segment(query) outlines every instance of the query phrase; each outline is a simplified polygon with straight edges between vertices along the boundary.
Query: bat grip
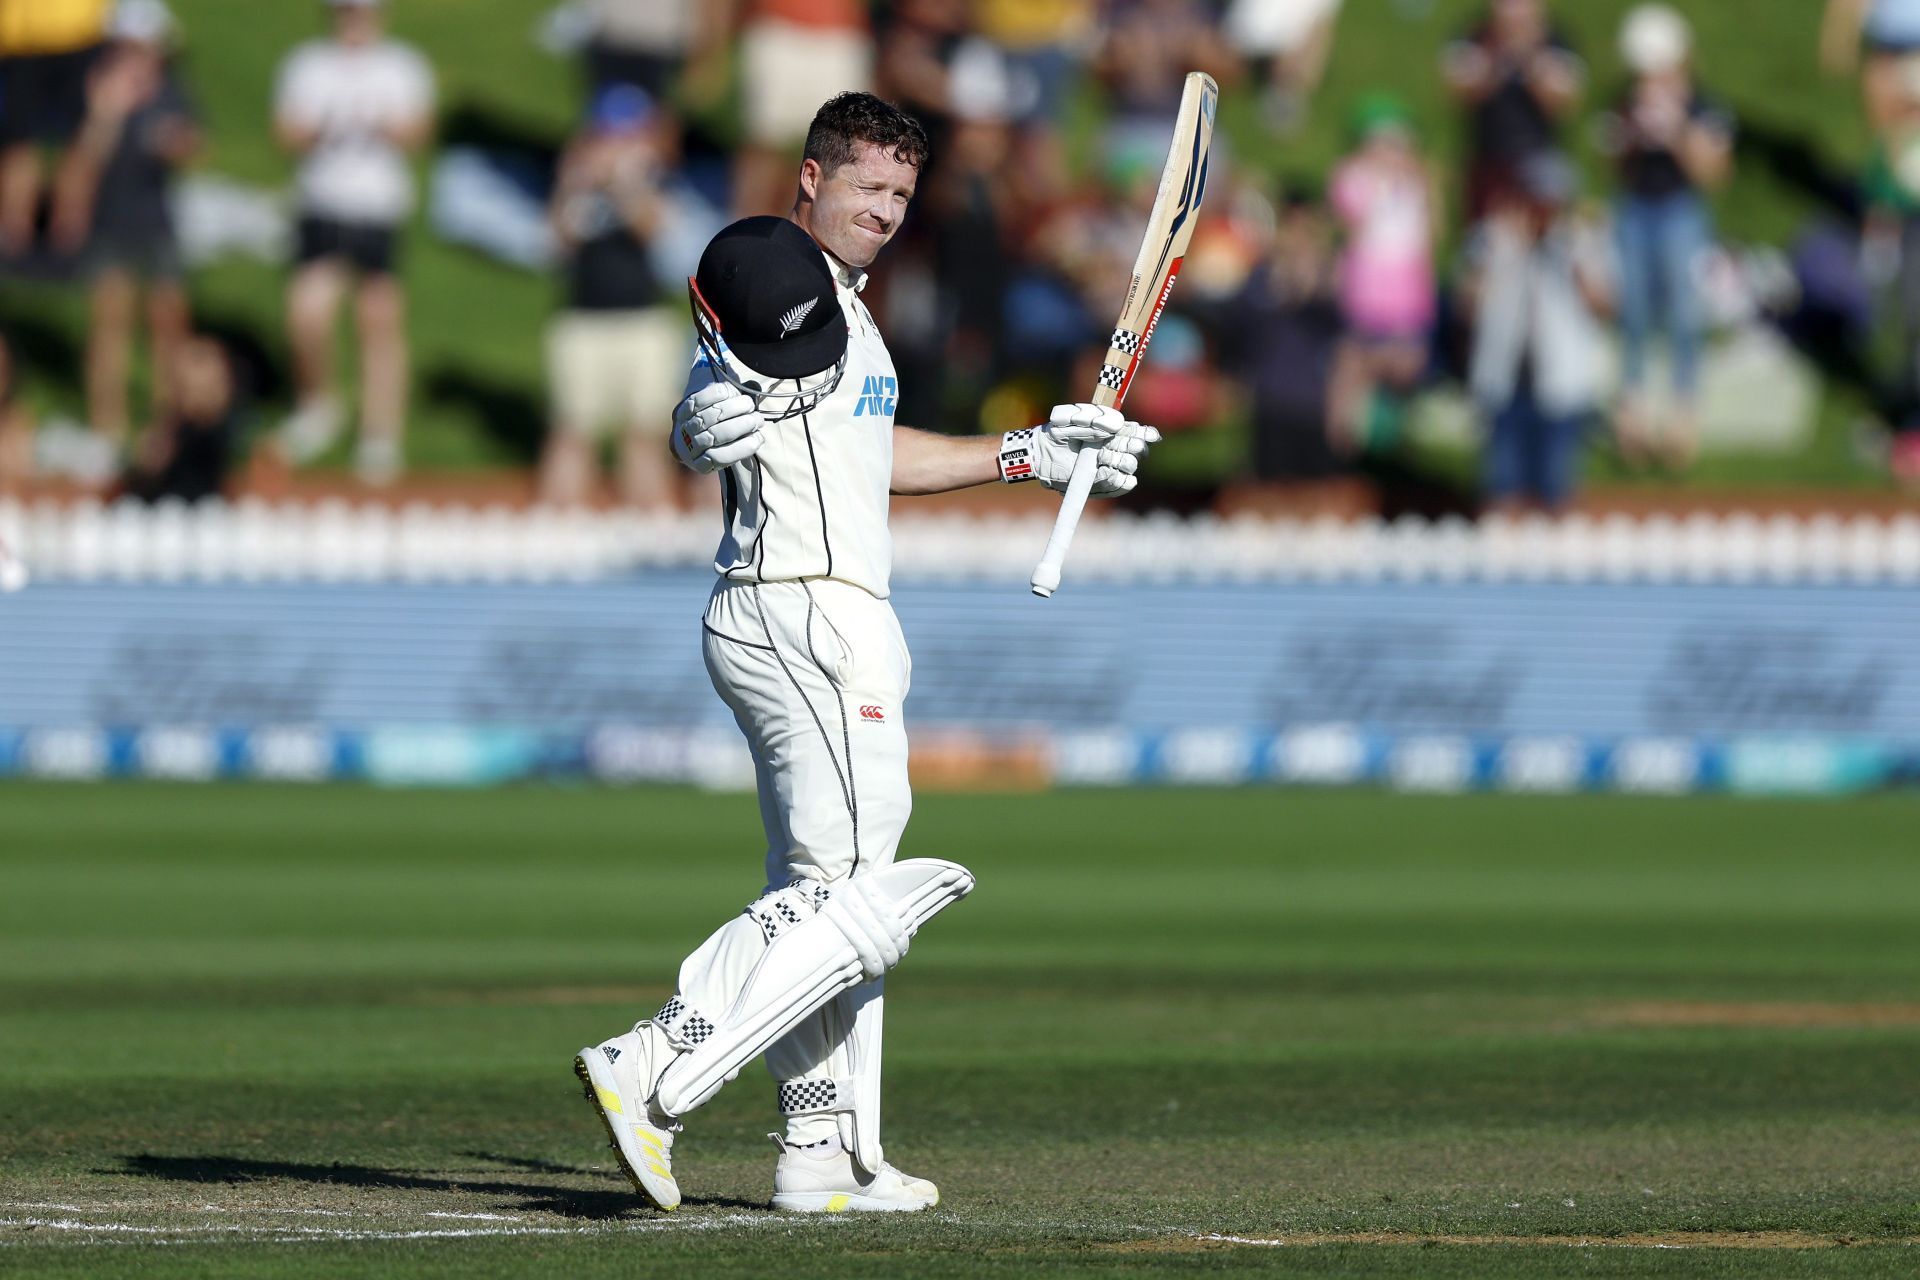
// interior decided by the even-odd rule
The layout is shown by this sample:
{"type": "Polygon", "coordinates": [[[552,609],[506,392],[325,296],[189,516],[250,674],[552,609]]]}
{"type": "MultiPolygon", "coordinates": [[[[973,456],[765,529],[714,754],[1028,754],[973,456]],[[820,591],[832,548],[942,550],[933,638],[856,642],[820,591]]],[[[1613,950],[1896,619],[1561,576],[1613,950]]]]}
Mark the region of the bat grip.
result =
{"type": "Polygon", "coordinates": [[[1075,455],[1074,466],[1043,556],[1032,575],[1031,588],[1035,595],[1044,598],[1050,597],[1060,584],[1063,564],[1091,490],[1097,472],[1099,447],[1089,446],[1080,449],[1075,455]]]}

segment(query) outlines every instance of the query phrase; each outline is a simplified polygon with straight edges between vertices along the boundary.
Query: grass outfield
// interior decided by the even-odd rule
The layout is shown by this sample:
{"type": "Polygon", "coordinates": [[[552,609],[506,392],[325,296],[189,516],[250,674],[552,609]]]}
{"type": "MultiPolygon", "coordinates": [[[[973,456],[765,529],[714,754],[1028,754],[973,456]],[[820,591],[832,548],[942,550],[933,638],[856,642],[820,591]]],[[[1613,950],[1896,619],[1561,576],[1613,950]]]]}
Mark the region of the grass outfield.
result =
{"type": "Polygon", "coordinates": [[[678,958],[757,888],[752,800],[681,792],[536,789],[459,794],[319,788],[6,785],[0,806],[0,1273],[41,1275],[880,1276],[1187,1274],[1498,1276],[1911,1276],[1920,1265],[1920,812],[1908,796],[1837,802],[1463,797],[1249,791],[922,798],[907,851],[958,857],[979,873],[978,893],[929,928],[892,984],[888,1064],[889,1154],[942,1185],[941,1208],[910,1220],[793,1220],[769,1214],[771,1086],[754,1067],[692,1123],[676,1154],[688,1206],[669,1218],[642,1211],[611,1163],[570,1071],[571,1052],[653,1008],[678,958]]]}

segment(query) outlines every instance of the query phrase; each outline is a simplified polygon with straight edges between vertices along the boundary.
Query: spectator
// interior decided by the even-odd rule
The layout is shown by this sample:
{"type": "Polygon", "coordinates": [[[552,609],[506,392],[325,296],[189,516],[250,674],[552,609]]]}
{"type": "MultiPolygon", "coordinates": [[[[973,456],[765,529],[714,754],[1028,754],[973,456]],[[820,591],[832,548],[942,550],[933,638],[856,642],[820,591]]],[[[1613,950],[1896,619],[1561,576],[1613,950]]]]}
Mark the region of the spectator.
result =
{"type": "Polygon", "coordinates": [[[864,0],[748,0],[740,41],[742,110],[746,137],[736,158],[734,202],[737,216],[786,212],[792,193],[790,154],[801,148],[815,112],[823,101],[838,92],[871,90],[874,76],[874,44],[864,0]]]}
{"type": "Polygon", "coordinates": [[[1321,82],[1332,47],[1334,27],[1343,0],[1231,0],[1225,12],[1224,30],[1238,52],[1255,65],[1265,83],[1261,106],[1269,126],[1290,133],[1304,122],[1310,100],[1321,82]]]}
{"type": "Polygon", "coordinates": [[[1893,475],[1908,487],[1920,487],[1920,0],[1829,0],[1822,36],[1822,58],[1831,71],[1850,71],[1856,64],[1862,35],[1868,52],[1861,82],[1865,109],[1876,142],[1866,180],[1869,202],[1867,236],[1871,257],[1896,263],[1902,322],[1901,351],[1894,437],[1889,459],[1893,475]]]}
{"type": "Polygon", "coordinates": [[[1883,139],[1894,133],[1911,133],[1920,121],[1920,106],[1910,86],[1916,64],[1920,62],[1920,0],[1828,0],[1821,35],[1820,53],[1825,67],[1836,74],[1850,73],[1858,66],[1863,36],[1867,52],[1862,88],[1868,122],[1876,136],[1883,139]]]}
{"type": "MultiPolygon", "coordinates": [[[[934,54],[941,96],[939,114],[918,115],[934,139],[934,157],[921,167],[915,210],[867,291],[868,304],[881,318],[900,380],[899,419],[935,430],[970,432],[980,429],[976,409],[999,366],[1005,330],[1000,316],[1010,273],[1009,217],[1010,187],[1018,180],[1038,195],[1049,176],[1016,163],[1014,118],[1027,96],[1018,89],[1012,61],[995,45],[977,35],[961,35],[934,54]]],[[[1025,137],[1040,144],[1046,131],[1035,128],[1025,137]]],[[[889,31],[883,50],[900,36],[889,31]]],[[[881,67],[898,71],[884,56],[881,67]]]]}
{"type": "Polygon", "coordinates": [[[1016,125],[1050,128],[1060,125],[1070,96],[1080,79],[1080,63],[1095,34],[1094,0],[975,0],[973,7],[979,34],[992,41],[1007,58],[1011,83],[1020,97],[1006,106],[1016,125]]]}
{"type": "Polygon", "coordinates": [[[1584,84],[1584,66],[1549,19],[1544,0],[1490,0],[1485,18],[1469,34],[1447,46],[1442,59],[1449,89],[1469,108],[1468,219],[1476,222],[1515,187],[1519,163],[1536,153],[1559,146],[1560,122],[1575,109],[1584,84]]]}
{"type": "Polygon", "coordinates": [[[1425,368],[1435,315],[1434,248],[1439,201],[1434,177],[1417,150],[1410,113],[1391,95],[1376,95],[1362,102],[1354,126],[1359,148],[1336,169],[1331,189],[1332,205],[1348,234],[1340,268],[1342,304],[1349,336],[1343,345],[1329,410],[1335,439],[1352,449],[1396,435],[1397,395],[1411,389],[1425,368]]]}
{"type": "Polygon", "coordinates": [[[171,399],[139,442],[124,483],[127,494],[150,503],[170,499],[193,503],[224,495],[239,456],[240,428],[234,373],[228,356],[218,341],[208,337],[187,337],[176,346],[167,376],[174,389],[171,399]]]}
{"type": "Polygon", "coordinates": [[[20,399],[11,350],[4,336],[0,334],[0,497],[18,493],[33,474],[33,416],[20,399]]]}
{"type": "Polygon", "coordinates": [[[590,492],[600,434],[609,429],[619,432],[619,495],[624,501],[650,510],[672,507],[675,483],[666,443],[674,398],[684,379],[690,353],[681,292],[667,289],[649,253],[674,212],[664,187],[670,161],[664,119],[643,89],[621,85],[603,88],[592,103],[588,123],[563,154],[550,212],[556,235],[568,252],[565,305],[548,334],[549,385],[556,415],[541,468],[542,500],[563,504],[583,503],[590,492]]]}
{"type": "Polygon", "coordinates": [[[1485,458],[1485,495],[1494,508],[1562,509],[1571,498],[1584,427],[1600,401],[1602,336],[1598,321],[1613,305],[1599,236],[1569,212],[1577,184],[1571,164],[1559,153],[1542,153],[1521,163],[1517,190],[1510,191],[1476,231],[1463,294],[1475,322],[1468,384],[1491,426],[1485,458]]]}
{"type": "Polygon", "coordinates": [[[1114,115],[1108,125],[1110,144],[1124,147],[1133,144],[1164,154],[1181,98],[1187,72],[1205,71],[1225,86],[1237,80],[1238,62],[1210,15],[1194,0],[1117,0],[1111,11],[1095,67],[1106,86],[1114,115]]]}
{"type": "Polygon", "coordinates": [[[361,412],[356,471],[365,484],[388,484],[399,476],[409,383],[404,291],[396,271],[401,227],[412,211],[414,194],[407,156],[425,146],[432,124],[433,76],[427,62],[411,48],[385,36],[380,0],[329,0],[331,35],[300,46],[279,68],[274,123],[281,146],[299,156],[297,264],[286,299],[298,401],[284,434],[290,460],[304,462],[325,451],[338,436],[343,420],[333,380],[333,333],[336,314],[350,283],[357,283],[355,309],[360,348],[361,412]]]}
{"type": "Polygon", "coordinates": [[[1618,165],[1621,191],[1615,221],[1620,259],[1620,307],[1624,341],[1622,390],[1615,426],[1623,452],[1632,460],[1656,453],[1677,466],[1690,461],[1697,448],[1699,367],[1702,323],[1697,270],[1711,243],[1711,217],[1703,193],[1722,184],[1730,172],[1733,135],[1732,116],[1700,94],[1690,70],[1691,33],[1683,17],[1665,4],[1643,4],[1630,12],[1621,29],[1621,54],[1634,79],[1622,99],[1601,121],[1601,145],[1618,165]],[[1673,414],[1664,427],[1655,417],[1646,388],[1648,341],[1655,327],[1664,328],[1672,354],[1673,414]]]}
{"type": "MultiPolygon", "coordinates": [[[[877,46],[876,87],[880,94],[911,112],[929,132],[932,147],[929,159],[934,163],[944,156],[954,123],[954,65],[962,50],[972,43],[983,46],[982,51],[998,65],[998,51],[970,32],[968,0],[897,0],[881,29],[877,46]]],[[[1002,94],[1011,87],[1002,75],[1002,94]]]]}
{"type": "Polygon", "coordinates": [[[1263,487],[1300,505],[1315,507],[1317,496],[1346,471],[1347,463],[1332,446],[1327,425],[1334,372],[1344,332],[1329,215],[1318,201],[1298,191],[1284,195],[1270,252],[1226,306],[1220,327],[1221,366],[1245,384],[1251,396],[1252,471],[1263,487]]]}
{"type": "Polygon", "coordinates": [[[112,40],[90,76],[87,119],[73,143],[72,163],[64,167],[54,226],[55,245],[67,252],[83,252],[91,279],[91,318],[86,359],[87,404],[91,428],[118,452],[129,431],[128,385],[137,317],[143,290],[153,370],[152,397],[156,408],[164,406],[176,347],[188,333],[189,311],[181,259],[168,199],[174,171],[200,149],[202,136],[195,109],[167,60],[174,19],[162,0],[121,0],[109,28],[112,40]]]}
{"type": "Polygon", "coordinates": [[[78,131],[86,112],[87,77],[103,43],[109,8],[108,0],[5,0],[0,3],[0,257],[20,256],[32,248],[41,197],[42,174],[41,147],[64,148],[78,131]]]}
{"type": "Polygon", "coordinates": [[[656,102],[665,103],[675,91],[683,68],[700,43],[704,26],[717,7],[694,0],[588,0],[582,7],[590,27],[584,55],[590,94],[610,85],[629,84],[643,88],[656,102]]]}

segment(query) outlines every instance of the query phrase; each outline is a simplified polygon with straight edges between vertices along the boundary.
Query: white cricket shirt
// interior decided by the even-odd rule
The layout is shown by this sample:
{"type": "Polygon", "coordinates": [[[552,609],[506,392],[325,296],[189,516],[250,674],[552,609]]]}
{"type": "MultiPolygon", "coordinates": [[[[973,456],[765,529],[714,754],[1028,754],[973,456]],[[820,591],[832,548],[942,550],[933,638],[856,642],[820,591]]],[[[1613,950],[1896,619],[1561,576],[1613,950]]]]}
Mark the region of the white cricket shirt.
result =
{"type": "Polygon", "coordinates": [[[319,141],[302,159],[296,181],[300,212],[351,223],[391,226],[406,220],[413,208],[413,182],[406,153],[380,135],[382,130],[429,115],[433,108],[434,82],[429,64],[409,46],[390,39],[366,46],[348,46],[333,40],[313,40],[298,47],[280,67],[275,98],[275,114],[320,131],[319,141]]]}
{"type": "MultiPolygon", "coordinates": [[[[715,571],[734,581],[782,581],[821,577],[843,580],[885,600],[889,594],[892,549],[888,521],[898,383],[894,365],[871,314],[857,296],[866,279],[865,273],[828,260],[849,330],[848,361],[839,386],[811,413],[768,424],[765,443],[755,456],[721,471],[726,527],[715,559],[715,571]]],[[[718,379],[703,353],[696,360],[687,387],[688,394],[718,379]]]]}

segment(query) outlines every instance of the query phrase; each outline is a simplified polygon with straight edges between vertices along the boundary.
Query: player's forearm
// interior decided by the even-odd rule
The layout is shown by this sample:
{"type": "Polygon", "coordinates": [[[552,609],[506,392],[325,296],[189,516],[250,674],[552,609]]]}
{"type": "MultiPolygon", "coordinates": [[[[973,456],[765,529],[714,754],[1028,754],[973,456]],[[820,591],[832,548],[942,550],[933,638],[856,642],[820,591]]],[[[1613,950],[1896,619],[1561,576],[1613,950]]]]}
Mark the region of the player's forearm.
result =
{"type": "Polygon", "coordinates": [[[275,120],[274,133],[276,142],[283,150],[296,155],[301,155],[311,150],[319,141],[323,131],[317,123],[284,115],[275,120]]]}
{"type": "Polygon", "coordinates": [[[1001,477],[998,462],[1001,440],[999,436],[954,438],[905,427],[894,428],[894,453],[890,490],[895,495],[923,495],[950,491],[998,481],[1001,477]]]}

